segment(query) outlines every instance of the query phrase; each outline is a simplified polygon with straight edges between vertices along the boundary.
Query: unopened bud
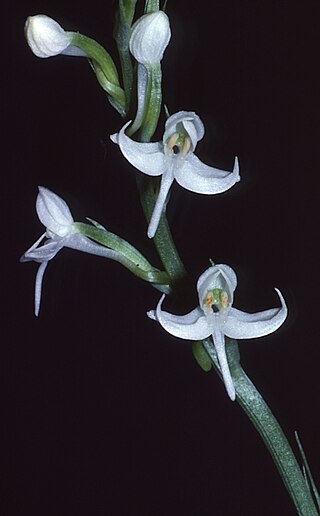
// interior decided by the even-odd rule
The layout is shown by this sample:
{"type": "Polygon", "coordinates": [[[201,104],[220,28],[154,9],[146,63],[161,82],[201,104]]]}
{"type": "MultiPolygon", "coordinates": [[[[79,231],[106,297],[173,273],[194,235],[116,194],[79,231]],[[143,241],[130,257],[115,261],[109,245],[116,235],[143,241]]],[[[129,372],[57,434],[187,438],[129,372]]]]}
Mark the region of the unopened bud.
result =
{"type": "Polygon", "coordinates": [[[138,62],[147,66],[158,63],[162,60],[164,52],[169,42],[171,35],[169,20],[167,15],[162,11],[158,11],[144,15],[136,21],[132,28],[131,36],[129,44],[130,51],[134,57],[138,62]]]}

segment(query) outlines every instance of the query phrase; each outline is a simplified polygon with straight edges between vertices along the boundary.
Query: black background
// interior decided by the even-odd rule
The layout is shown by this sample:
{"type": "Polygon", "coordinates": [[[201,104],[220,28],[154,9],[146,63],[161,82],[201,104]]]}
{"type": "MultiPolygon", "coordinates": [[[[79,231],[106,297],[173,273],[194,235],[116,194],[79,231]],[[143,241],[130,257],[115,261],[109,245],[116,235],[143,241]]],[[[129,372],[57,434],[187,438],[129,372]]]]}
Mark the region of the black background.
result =
{"type": "MultiPolygon", "coordinates": [[[[64,28],[93,36],[115,56],[112,35],[112,3],[94,0],[85,4],[50,1],[15,4],[9,23],[9,45],[5,45],[5,77],[11,77],[9,95],[3,98],[4,108],[9,107],[3,161],[10,157],[10,166],[3,169],[3,305],[3,389],[10,410],[5,420],[10,438],[4,485],[9,498],[3,514],[61,516],[82,515],[183,516],[296,514],[274,465],[256,431],[237,404],[230,402],[216,373],[204,374],[193,360],[190,343],[171,337],[144,314],[158,302],[159,293],[113,262],[65,249],[49,264],[44,280],[40,318],[33,316],[33,288],[37,264],[19,264],[19,257],[44,231],[34,210],[38,184],[46,186],[67,200],[76,221],[91,217],[132,242],[155,264],[159,264],[151,242],[146,238],[146,225],[139,204],[133,171],[108,138],[123,123],[109,105],[84,59],[61,56],[43,61],[32,55],[23,37],[23,26],[27,15],[44,13],[58,20],[64,28]]],[[[163,63],[165,101],[171,113],[181,110],[197,111],[205,124],[206,134],[195,152],[207,164],[230,170],[236,153],[240,159],[241,182],[222,196],[200,196],[173,185],[168,211],[172,232],[193,284],[208,265],[208,259],[232,265],[239,277],[234,306],[247,311],[263,310],[280,304],[273,288],[281,288],[290,309],[287,321],[275,335],[240,343],[242,364],[274,412],[294,447],[293,430],[299,430],[316,482],[320,485],[319,434],[319,238],[318,223],[319,187],[319,2],[269,1],[258,2],[169,0],[167,10],[172,26],[172,39],[163,63]]],[[[179,303],[168,300],[166,306],[176,314],[194,308],[196,295],[179,303]]]]}

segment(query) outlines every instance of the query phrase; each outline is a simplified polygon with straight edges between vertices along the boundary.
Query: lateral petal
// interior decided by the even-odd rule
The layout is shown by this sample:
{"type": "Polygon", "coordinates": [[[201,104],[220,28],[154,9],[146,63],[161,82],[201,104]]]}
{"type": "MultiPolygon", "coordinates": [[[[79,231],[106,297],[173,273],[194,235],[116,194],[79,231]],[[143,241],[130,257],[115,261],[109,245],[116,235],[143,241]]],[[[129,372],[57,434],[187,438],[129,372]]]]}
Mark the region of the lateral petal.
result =
{"type": "Polygon", "coordinates": [[[130,125],[131,121],[125,124],[117,135],[111,135],[111,139],[114,143],[118,143],[121,151],[124,156],[135,168],[148,175],[153,176],[157,176],[162,174],[166,168],[166,159],[163,150],[162,143],[158,142],[152,143],[143,143],[137,142],[128,137],[125,133],[126,128],[130,125]]]}
{"type": "Polygon", "coordinates": [[[230,172],[211,167],[203,163],[191,152],[186,158],[182,166],[175,170],[175,178],[180,185],[185,188],[196,193],[205,194],[216,194],[221,193],[227,190],[240,180],[239,171],[239,166],[237,156],[235,159],[233,171],[230,172]]]}
{"type": "Polygon", "coordinates": [[[211,333],[210,328],[209,328],[205,317],[199,307],[191,312],[183,316],[174,315],[164,311],[161,308],[165,295],[163,295],[158,304],[156,310],[156,318],[163,328],[172,335],[177,337],[189,340],[201,340],[208,337],[211,333]]]}
{"type": "Polygon", "coordinates": [[[230,309],[228,317],[223,326],[223,330],[224,334],[231,338],[242,339],[246,339],[255,338],[267,335],[277,330],[284,322],[287,316],[287,307],[281,292],[277,289],[275,289],[281,301],[281,308],[273,309],[253,314],[244,313],[232,308],[230,309]]]}

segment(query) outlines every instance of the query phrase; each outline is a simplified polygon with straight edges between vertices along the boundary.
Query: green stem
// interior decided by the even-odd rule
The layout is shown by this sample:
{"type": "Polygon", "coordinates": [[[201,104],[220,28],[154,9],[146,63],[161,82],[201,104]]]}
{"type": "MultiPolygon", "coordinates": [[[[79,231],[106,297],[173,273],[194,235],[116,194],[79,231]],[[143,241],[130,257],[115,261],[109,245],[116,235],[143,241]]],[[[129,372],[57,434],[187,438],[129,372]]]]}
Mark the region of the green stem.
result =
{"type": "Polygon", "coordinates": [[[129,49],[129,43],[131,32],[131,27],[135,11],[136,0],[128,1],[120,0],[118,9],[116,15],[116,20],[114,32],[114,37],[117,44],[120,59],[124,89],[126,97],[126,112],[129,113],[131,104],[132,91],[133,85],[133,69],[131,57],[129,49]]]}
{"type": "MultiPolygon", "coordinates": [[[[318,512],[314,504],[309,488],[306,483],[294,454],[279,424],[266,403],[254,385],[245,373],[240,364],[240,358],[237,344],[235,340],[227,339],[226,348],[229,364],[236,391],[237,401],[246,413],[261,436],[271,455],[278,469],[284,483],[294,503],[299,516],[318,516],[318,512]]],[[[203,340],[203,345],[208,353],[220,375],[220,369],[213,343],[210,339],[203,340]]]]}
{"type": "Polygon", "coordinates": [[[162,76],[161,67],[161,63],[146,66],[147,72],[147,88],[144,117],[142,125],[140,138],[142,142],[149,142],[151,139],[156,129],[160,114],[162,98],[161,85],[162,76]]]}
{"type": "Polygon", "coordinates": [[[159,0],[146,0],[145,7],[145,13],[150,13],[155,12],[159,10],[159,0]]]}

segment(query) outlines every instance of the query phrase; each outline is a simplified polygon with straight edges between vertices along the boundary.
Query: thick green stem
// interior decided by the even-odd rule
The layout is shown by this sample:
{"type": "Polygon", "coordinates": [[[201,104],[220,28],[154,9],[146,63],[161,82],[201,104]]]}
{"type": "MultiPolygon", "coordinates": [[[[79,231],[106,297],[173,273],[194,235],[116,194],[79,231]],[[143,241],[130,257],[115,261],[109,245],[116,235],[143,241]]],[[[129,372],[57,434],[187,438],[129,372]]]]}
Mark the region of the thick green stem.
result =
{"type": "MultiPolygon", "coordinates": [[[[229,365],[236,391],[237,401],[249,417],[265,443],[278,469],[284,483],[294,503],[299,516],[318,516],[318,512],[313,501],[309,488],[306,483],[294,454],[279,424],[266,403],[254,385],[245,373],[240,364],[240,359],[237,342],[227,338],[226,347],[229,365]]],[[[211,339],[205,339],[203,345],[220,375],[220,369],[218,359],[211,339]]]]}
{"type": "Polygon", "coordinates": [[[131,102],[133,83],[133,69],[131,57],[129,49],[129,43],[131,31],[131,27],[135,11],[136,0],[127,1],[125,0],[120,0],[118,10],[116,14],[116,20],[114,32],[114,37],[116,41],[120,59],[124,89],[126,97],[126,112],[129,113],[131,102]]]}

